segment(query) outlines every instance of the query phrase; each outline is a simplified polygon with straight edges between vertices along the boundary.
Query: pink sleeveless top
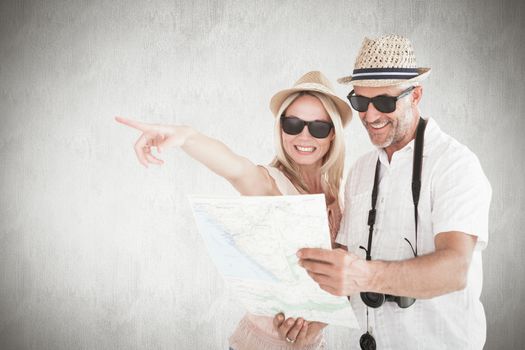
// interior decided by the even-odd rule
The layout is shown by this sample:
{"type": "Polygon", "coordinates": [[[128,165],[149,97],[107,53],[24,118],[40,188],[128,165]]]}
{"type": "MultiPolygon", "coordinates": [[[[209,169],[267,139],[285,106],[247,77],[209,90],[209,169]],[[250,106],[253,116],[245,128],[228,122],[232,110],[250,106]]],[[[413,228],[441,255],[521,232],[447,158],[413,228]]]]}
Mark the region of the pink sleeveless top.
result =
{"type": "MultiPolygon", "coordinates": [[[[246,313],[237,326],[235,330],[229,339],[230,347],[236,350],[287,350],[298,349],[281,338],[273,325],[273,317],[256,315],[250,313],[246,313]]],[[[279,169],[269,166],[263,166],[275,182],[282,195],[297,195],[301,194],[284,174],[279,169]]],[[[332,240],[333,243],[338,231],[341,218],[341,212],[337,200],[328,205],[328,215],[332,240]]],[[[304,350],[317,350],[326,348],[326,344],[322,330],[313,341],[302,348],[304,350]]]]}

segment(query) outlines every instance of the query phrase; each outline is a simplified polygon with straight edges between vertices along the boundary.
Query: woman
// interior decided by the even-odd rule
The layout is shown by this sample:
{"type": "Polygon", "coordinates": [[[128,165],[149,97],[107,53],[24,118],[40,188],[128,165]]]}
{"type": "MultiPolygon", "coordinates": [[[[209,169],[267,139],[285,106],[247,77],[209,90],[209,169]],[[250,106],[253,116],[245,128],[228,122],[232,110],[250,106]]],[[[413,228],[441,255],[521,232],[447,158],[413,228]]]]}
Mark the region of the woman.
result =
{"type": "MultiPolygon", "coordinates": [[[[256,165],[249,160],[234,153],[221,142],[199,133],[188,126],[152,125],[116,117],[118,122],[137,129],[143,133],[135,144],[135,151],[140,162],[147,167],[148,163],[159,164],[164,162],[151,154],[151,148],[156,147],[158,152],[168,147],[177,146],[214,172],[228,180],[242,195],[286,195],[324,193],[327,205],[332,245],[334,244],[341,217],[339,201],[339,191],[344,164],[344,147],[343,126],[351,120],[352,112],[348,105],[333,93],[329,82],[320,72],[314,71],[306,74],[298,80],[293,87],[279,92],[272,97],[270,107],[276,119],[275,126],[276,157],[269,166],[256,165]]],[[[254,315],[248,313],[240,322],[230,339],[230,347],[235,350],[254,349],[318,349],[324,344],[322,330],[326,325],[319,322],[309,322],[302,319],[284,319],[284,315],[278,314],[274,318],[254,315]]]]}

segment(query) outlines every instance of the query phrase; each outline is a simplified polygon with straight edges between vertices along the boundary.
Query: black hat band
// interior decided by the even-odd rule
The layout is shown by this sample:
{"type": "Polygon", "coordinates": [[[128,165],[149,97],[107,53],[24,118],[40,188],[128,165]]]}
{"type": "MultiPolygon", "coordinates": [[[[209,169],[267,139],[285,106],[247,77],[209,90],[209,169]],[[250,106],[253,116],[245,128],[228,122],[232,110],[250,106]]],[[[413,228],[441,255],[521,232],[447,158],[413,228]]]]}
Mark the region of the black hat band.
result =
{"type": "Polygon", "coordinates": [[[407,80],[415,77],[419,75],[417,68],[368,68],[364,69],[353,69],[352,81],[357,80],[382,80],[399,79],[403,79],[407,80]]]}

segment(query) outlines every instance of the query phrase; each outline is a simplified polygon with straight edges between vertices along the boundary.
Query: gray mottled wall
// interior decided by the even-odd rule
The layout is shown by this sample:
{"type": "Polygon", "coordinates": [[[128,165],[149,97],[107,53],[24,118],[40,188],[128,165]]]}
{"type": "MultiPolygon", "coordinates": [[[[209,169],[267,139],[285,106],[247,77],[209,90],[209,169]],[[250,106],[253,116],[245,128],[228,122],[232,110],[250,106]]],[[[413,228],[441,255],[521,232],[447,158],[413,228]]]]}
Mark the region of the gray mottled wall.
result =
{"type": "MultiPolygon", "coordinates": [[[[525,316],[524,246],[524,126],[524,24],[525,6],[523,1],[190,1],[1,1],[0,11],[0,349],[225,349],[230,332],[243,312],[207,257],[192,218],[186,194],[235,194],[229,185],[176,149],[162,155],[168,164],[144,170],[137,162],[131,146],[138,134],[115,124],[113,115],[135,117],[149,122],[186,123],[223,140],[236,151],[259,163],[272,159],[272,120],[267,101],[276,90],[286,87],[307,70],[319,69],[332,79],[351,73],[355,56],[363,37],[395,32],[412,38],[420,65],[432,67],[433,73],[424,86],[423,115],[435,117],[442,128],[470,147],[479,157],[494,190],[490,219],[491,239],[484,256],[484,301],[488,323],[487,349],[523,348],[525,316]]],[[[348,163],[372,147],[361,125],[354,121],[347,131],[348,163]]],[[[332,328],[327,332],[331,349],[348,349],[346,329],[332,328]]],[[[339,95],[346,95],[345,87],[337,86],[339,95]]]]}

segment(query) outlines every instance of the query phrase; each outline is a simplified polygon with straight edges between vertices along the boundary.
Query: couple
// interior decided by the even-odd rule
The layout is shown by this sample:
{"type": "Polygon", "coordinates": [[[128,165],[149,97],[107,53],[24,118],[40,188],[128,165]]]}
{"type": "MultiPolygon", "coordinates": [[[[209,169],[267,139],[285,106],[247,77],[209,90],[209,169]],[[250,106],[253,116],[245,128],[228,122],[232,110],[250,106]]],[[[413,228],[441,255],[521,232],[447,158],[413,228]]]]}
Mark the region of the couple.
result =
{"type": "MultiPolygon", "coordinates": [[[[491,189],[477,158],[469,149],[441,131],[434,120],[421,118],[419,107],[423,90],[419,83],[431,73],[429,68],[417,68],[412,47],[408,39],[393,34],[375,39],[365,39],[358,55],[352,75],[338,81],[352,84],[354,89],[348,95],[348,100],[360,119],[377,149],[361,157],[351,169],[346,183],[344,213],[339,198],[344,158],[343,127],[352,119],[352,112],[347,103],[334,94],[328,81],[320,72],[309,72],[299,79],[293,87],[279,92],[272,97],[270,106],[275,118],[276,157],[270,165],[257,165],[229,150],[225,145],[186,126],[152,125],[117,117],[117,121],[143,132],[135,145],[136,156],[144,166],[163,163],[151,151],[177,146],[219,175],[225,178],[243,195],[283,195],[325,193],[332,243],[334,250],[302,249],[297,253],[301,264],[322,289],[332,294],[348,296],[362,329],[362,336],[348,341],[349,348],[360,346],[364,349],[442,349],[447,348],[482,349],[486,331],[484,310],[479,300],[482,280],[481,252],[488,242],[488,217],[491,189]]],[[[230,349],[320,349],[326,346],[322,330],[327,325],[280,314],[270,317],[247,314],[240,322],[230,339],[230,349]]]]}

